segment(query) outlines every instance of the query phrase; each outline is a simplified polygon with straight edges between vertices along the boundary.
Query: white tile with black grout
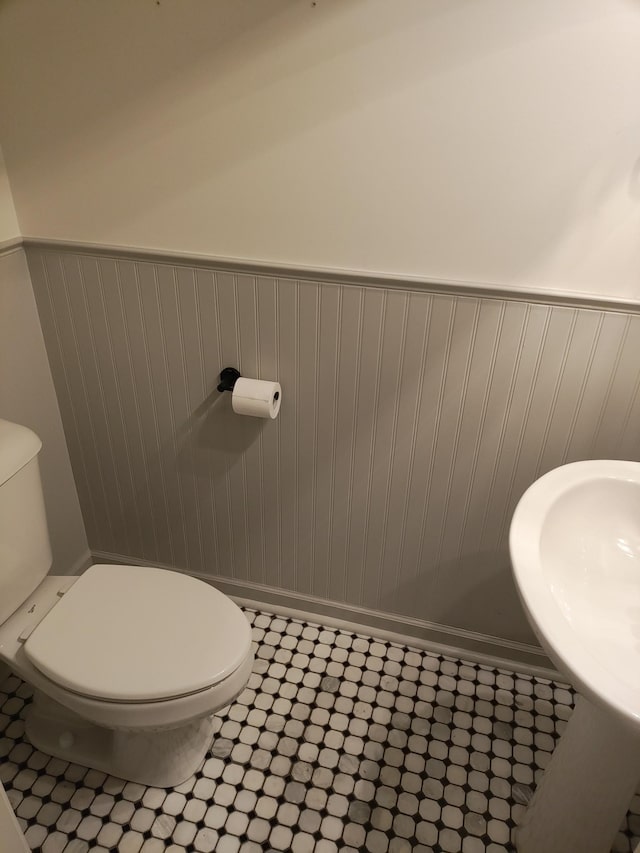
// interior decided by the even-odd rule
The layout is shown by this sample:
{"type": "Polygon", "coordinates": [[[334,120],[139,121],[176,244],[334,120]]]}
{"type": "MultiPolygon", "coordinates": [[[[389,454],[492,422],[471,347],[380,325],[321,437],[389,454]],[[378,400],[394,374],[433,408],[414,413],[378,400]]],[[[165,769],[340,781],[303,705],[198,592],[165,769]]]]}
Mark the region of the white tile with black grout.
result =
{"type": "MultiPolygon", "coordinates": [[[[127,853],[255,853],[290,850],[294,853],[388,853],[503,853],[510,850],[510,836],[571,712],[574,694],[566,685],[427,653],[404,646],[247,609],[256,642],[256,664],[247,688],[233,704],[215,717],[216,737],[200,771],[174,790],[149,788],[45,756],[24,739],[23,713],[31,695],[28,686],[12,675],[0,687],[0,777],[32,849],[46,853],[83,853],[88,850],[127,853]]],[[[630,853],[640,841],[640,797],[636,797],[614,846],[615,853],[630,853]]]]}

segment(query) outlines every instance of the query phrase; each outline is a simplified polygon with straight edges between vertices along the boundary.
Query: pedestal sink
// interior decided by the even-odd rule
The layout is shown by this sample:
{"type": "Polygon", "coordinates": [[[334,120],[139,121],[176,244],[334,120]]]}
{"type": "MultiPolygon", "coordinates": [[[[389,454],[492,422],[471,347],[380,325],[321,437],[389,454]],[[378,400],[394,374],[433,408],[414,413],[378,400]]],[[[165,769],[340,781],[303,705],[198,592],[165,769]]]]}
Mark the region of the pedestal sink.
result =
{"type": "Polygon", "coordinates": [[[640,777],[640,462],[598,460],[567,464],[544,475],[527,490],[516,507],[510,530],[510,550],[516,585],[533,629],[556,667],[574,684],[581,696],[514,838],[519,853],[608,853],[640,777]]]}

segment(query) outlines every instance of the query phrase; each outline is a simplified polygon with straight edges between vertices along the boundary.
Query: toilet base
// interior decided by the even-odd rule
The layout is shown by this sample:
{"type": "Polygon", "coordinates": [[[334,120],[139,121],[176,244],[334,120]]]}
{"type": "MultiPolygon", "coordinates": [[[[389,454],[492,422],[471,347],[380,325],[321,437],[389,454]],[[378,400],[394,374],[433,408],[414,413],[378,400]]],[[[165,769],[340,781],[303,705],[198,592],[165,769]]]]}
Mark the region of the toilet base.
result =
{"type": "Polygon", "coordinates": [[[37,690],[26,717],[26,734],[32,744],[46,754],[95,769],[117,777],[149,786],[166,788],[180,785],[198,769],[210,747],[213,735],[213,716],[199,718],[179,727],[168,729],[116,730],[99,726],[83,719],[37,690]]]}

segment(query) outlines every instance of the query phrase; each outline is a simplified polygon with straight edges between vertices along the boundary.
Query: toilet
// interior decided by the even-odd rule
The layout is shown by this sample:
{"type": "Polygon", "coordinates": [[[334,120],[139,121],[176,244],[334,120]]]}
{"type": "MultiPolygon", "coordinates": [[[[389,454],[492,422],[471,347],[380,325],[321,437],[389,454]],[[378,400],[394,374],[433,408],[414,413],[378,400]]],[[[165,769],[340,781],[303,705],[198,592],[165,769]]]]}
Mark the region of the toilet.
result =
{"type": "Polygon", "coordinates": [[[26,717],[26,734],[33,745],[45,753],[131,781],[158,787],[175,787],[193,774],[206,755],[213,737],[213,714],[229,704],[245,687],[252,671],[253,653],[249,623],[237,605],[209,584],[178,572],[144,566],[94,565],[79,577],[47,575],[52,559],[37,456],[42,443],[30,429],[0,419],[0,659],[33,688],[34,698],[26,717]]]}

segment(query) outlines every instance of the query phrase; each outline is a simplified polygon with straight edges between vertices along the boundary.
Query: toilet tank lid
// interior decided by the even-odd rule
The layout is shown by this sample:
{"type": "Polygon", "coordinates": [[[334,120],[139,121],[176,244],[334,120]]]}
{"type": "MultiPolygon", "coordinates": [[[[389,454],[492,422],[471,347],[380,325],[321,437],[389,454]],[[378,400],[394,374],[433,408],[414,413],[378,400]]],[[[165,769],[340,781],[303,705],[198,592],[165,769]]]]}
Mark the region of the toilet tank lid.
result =
{"type": "Polygon", "coordinates": [[[5,420],[0,419],[0,485],[4,484],[37,455],[42,446],[41,440],[31,429],[5,420]]]}

